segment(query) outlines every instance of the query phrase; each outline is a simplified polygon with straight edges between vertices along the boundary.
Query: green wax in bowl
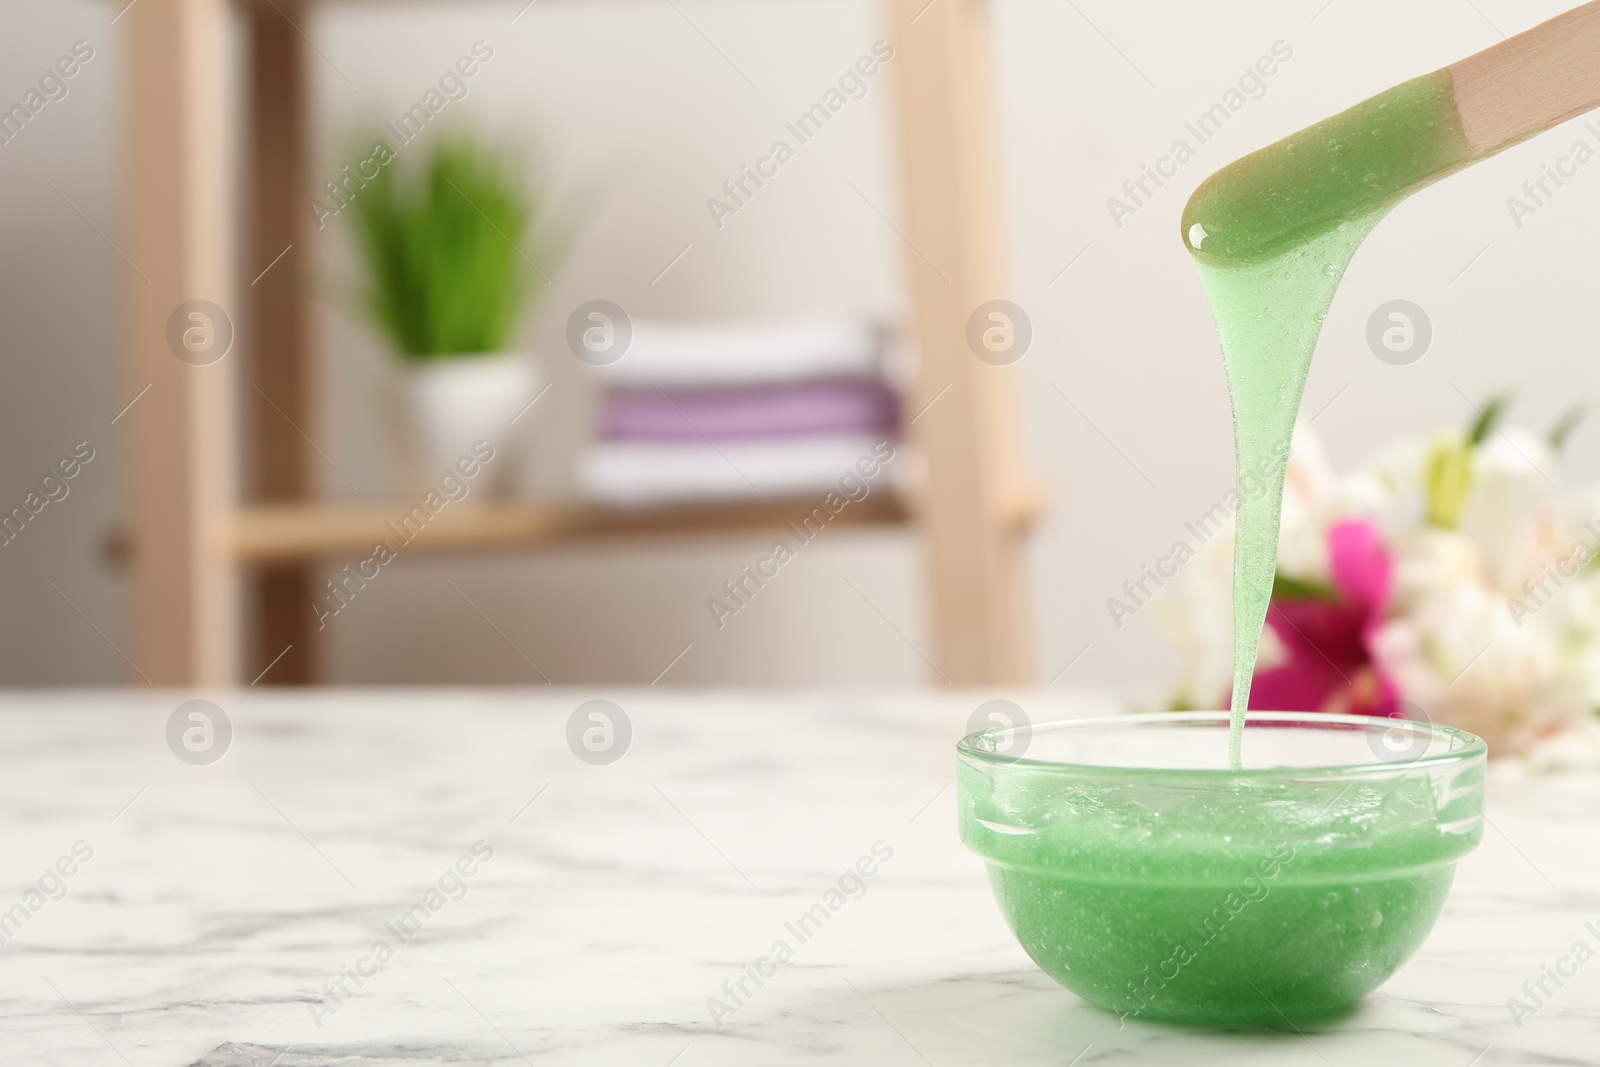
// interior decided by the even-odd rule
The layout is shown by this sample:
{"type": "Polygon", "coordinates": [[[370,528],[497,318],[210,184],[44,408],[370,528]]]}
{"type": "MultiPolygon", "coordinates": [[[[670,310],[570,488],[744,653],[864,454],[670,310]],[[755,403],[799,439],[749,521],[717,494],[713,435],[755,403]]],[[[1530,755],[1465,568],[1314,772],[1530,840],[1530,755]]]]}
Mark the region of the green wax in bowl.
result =
{"type": "Polygon", "coordinates": [[[1316,1018],[1346,1007],[1381,984],[1421,944],[1439,914],[1457,861],[1480,841],[1485,747],[1478,738],[1457,729],[1401,720],[1294,713],[1250,712],[1250,756],[1241,770],[1223,763],[1230,716],[1221,711],[1120,716],[987,731],[964,739],[957,748],[961,838],[986,860],[1000,908],[1023,947],[1046,973],[1093,1005],[1131,1017],[1212,1025],[1255,1025],[1316,1018]]]}

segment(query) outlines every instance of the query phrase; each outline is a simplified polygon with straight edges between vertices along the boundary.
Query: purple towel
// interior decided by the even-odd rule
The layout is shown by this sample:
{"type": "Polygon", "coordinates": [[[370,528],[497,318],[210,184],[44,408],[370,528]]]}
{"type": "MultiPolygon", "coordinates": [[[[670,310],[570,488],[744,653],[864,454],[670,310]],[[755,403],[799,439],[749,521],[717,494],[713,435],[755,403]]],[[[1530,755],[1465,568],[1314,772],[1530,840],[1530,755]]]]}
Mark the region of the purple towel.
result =
{"type": "Polygon", "coordinates": [[[601,437],[610,440],[647,440],[670,441],[774,437],[849,432],[894,434],[897,423],[897,406],[894,394],[883,381],[856,379],[831,379],[729,388],[627,388],[612,390],[605,398],[601,420],[601,437]]]}

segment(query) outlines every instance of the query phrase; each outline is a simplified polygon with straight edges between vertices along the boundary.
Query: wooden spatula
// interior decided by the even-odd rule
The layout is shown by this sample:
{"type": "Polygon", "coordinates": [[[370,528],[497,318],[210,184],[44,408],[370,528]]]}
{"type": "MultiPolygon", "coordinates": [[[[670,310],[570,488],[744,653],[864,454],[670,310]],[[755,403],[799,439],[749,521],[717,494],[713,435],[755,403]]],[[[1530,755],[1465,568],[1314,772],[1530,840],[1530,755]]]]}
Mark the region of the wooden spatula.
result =
{"type": "Polygon", "coordinates": [[[1279,253],[1333,227],[1387,209],[1417,189],[1600,105],[1600,0],[1592,1],[1436,72],[1405,82],[1223,168],[1202,183],[1183,212],[1184,241],[1197,256],[1219,262],[1256,260],[1279,253]]]}
{"type": "Polygon", "coordinates": [[[1600,0],[1594,0],[1444,68],[1452,80],[1454,102],[1469,147],[1479,157],[1491,154],[1600,105],[1600,0]]]}

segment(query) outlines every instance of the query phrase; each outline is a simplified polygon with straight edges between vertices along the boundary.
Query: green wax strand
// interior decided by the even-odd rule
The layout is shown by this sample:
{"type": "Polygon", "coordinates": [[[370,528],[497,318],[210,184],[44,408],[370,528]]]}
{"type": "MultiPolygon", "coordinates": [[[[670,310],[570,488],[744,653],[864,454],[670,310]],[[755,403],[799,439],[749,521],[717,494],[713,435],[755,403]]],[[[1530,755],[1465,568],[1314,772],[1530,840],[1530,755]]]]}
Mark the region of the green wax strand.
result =
{"type": "Polygon", "coordinates": [[[1271,465],[1277,472],[1265,494],[1240,497],[1236,521],[1234,577],[1234,668],[1229,756],[1233,768],[1241,765],[1243,719],[1274,578],[1283,489],[1282,457],[1286,457],[1318,334],[1339,282],[1357,247],[1390,207],[1417,189],[1473,160],[1454,105],[1449,73],[1442,71],[1409,81],[1239,160],[1209,177],[1196,191],[1182,215],[1183,236],[1201,274],[1221,343],[1233,411],[1237,479],[1271,465]]]}
{"type": "Polygon", "coordinates": [[[1232,767],[1240,767],[1243,722],[1261,633],[1266,619],[1274,578],[1286,457],[1317,337],[1338,283],[1356,249],[1382,215],[1374,214],[1340,225],[1283,254],[1258,262],[1223,267],[1201,259],[1197,264],[1211,307],[1223,350],[1226,376],[1232,402],[1238,483],[1268,468],[1274,472],[1264,493],[1240,494],[1235,519],[1234,577],[1234,670],[1229,754],[1232,767]]]}

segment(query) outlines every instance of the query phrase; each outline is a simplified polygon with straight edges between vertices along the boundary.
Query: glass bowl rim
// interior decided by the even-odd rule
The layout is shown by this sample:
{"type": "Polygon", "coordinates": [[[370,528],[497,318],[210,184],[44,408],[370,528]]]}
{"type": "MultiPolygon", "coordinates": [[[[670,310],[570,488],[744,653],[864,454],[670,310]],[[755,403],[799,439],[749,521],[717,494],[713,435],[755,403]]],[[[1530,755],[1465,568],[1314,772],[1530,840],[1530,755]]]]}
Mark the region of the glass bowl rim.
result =
{"type": "MultiPolygon", "coordinates": [[[[1019,730],[1017,725],[978,731],[961,738],[956,747],[960,758],[983,764],[1086,777],[1133,779],[1152,777],[1209,780],[1236,779],[1289,779],[1390,776],[1407,774],[1417,769],[1454,765],[1487,758],[1487,745],[1479,736],[1455,727],[1417,720],[1383,716],[1251,710],[1245,721],[1357,726],[1369,729],[1380,723],[1401,724],[1419,731],[1466,743],[1462,748],[1409,760],[1388,762],[1376,756],[1369,762],[1304,767],[1212,768],[1172,768],[1123,766],[1013,757],[977,749],[972,743],[977,737],[1019,730]]],[[[1231,713],[1223,710],[1131,712],[1060,719],[1025,725],[1029,732],[1120,725],[1142,728],[1190,723],[1212,723],[1227,726],[1231,713]]]]}

